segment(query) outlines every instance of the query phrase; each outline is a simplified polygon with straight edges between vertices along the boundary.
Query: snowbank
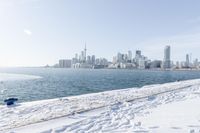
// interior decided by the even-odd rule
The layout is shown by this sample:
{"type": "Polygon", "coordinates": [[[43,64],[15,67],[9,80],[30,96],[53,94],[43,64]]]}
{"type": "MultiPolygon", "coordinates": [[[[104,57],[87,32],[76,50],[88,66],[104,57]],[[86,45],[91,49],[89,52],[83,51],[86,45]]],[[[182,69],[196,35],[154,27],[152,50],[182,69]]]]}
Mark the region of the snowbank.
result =
{"type": "MultiPolygon", "coordinates": [[[[13,131],[22,133],[23,132],[43,132],[50,133],[57,132],[55,133],[70,132],[154,132],[162,127],[159,120],[156,123],[155,121],[151,123],[153,116],[148,116],[153,114],[155,108],[159,108],[160,112],[168,113],[161,106],[168,105],[169,107],[166,108],[175,108],[175,105],[170,106],[170,102],[171,103],[183,101],[188,99],[192,99],[200,97],[200,79],[196,80],[189,80],[185,81],[162,84],[160,85],[146,86],[142,88],[132,88],[120,90],[111,91],[64,98],[47,100],[23,103],[17,106],[13,107],[0,106],[0,131],[5,132],[9,132],[13,131]],[[146,117],[149,118],[149,123],[144,123],[146,117]],[[87,112],[84,112],[92,109],[97,109],[93,112],[91,111],[87,112]],[[19,127],[24,126],[26,127],[19,127]]],[[[180,127],[181,126],[173,127],[166,126],[167,129],[171,129],[176,132],[177,132],[180,127]]],[[[175,113],[174,119],[176,119],[177,114],[175,113]]],[[[200,103],[199,100],[196,100],[197,104],[200,103]]],[[[195,130],[191,125],[191,130],[195,130]]],[[[189,104],[182,104],[187,106],[189,104]]],[[[187,130],[190,129],[188,126],[187,130]]],[[[200,112],[198,115],[200,116],[200,112]]]]}

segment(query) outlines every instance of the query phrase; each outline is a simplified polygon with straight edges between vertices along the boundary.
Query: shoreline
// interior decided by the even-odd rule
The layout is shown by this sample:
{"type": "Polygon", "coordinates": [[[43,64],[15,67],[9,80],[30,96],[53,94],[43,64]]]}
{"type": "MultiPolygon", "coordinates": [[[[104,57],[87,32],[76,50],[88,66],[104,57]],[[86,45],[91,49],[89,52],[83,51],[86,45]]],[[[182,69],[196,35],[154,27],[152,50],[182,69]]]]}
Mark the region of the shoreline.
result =
{"type": "Polygon", "coordinates": [[[133,101],[139,101],[137,100],[148,98],[148,96],[156,95],[173,91],[190,88],[191,86],[200,85],[200,79],[193,80],[188,80],[184,81],[167,83],[163,84],[149,85],[139,88],[131,88],[119,90],[109,91],[102,92],[69,97],[38,101],[22,103],[17,106],[9,108],[5,106],[0,106],[0,110],[2,110],[0,114],[3,120],[0,125],[4,122],[5,124],[0,127],[0,131],[4,131],[6,130],[41,122],[48,121],[54,119],[68,116],[86,111],[89,111],[95,109],[114,105],[118,103],[121,103],[133,101]],[[14,120],[18,117],[18,121],[14,120]],[[9,120],[4,118],[9,117],[9,120]],[[8,112],[13,111],[12,114],[8,112]],[[46,113],[46,115],[42,114],[46,113]]]}

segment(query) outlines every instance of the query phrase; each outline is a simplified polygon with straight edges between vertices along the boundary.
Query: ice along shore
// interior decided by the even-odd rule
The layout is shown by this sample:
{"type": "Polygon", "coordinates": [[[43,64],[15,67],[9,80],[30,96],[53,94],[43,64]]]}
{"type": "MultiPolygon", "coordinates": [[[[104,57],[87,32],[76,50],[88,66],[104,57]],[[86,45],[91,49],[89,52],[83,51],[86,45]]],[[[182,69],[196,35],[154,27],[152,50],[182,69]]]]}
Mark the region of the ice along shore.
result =
{"type": "MultiPolygon", "coordinates": [[[[30,130],[29,132],[42,132],[51,133],[55,132],[59,133],[66,132],[153,132],[158,131],[182,132],[182,130],[188,132],[198,130],[198,123],[188,123],[186,128],[183,120],[179,120],[179,113],[175,112],[169,112],[172,110],[165,110],[166,106],[170,106],[166,108],[178,110],[180,105],[190,106],[197,107],[196,111],[181,112],[184,114],[190,113],[192,115],[200,115],[197,110],[200,110],[197,106],[200,102],[199,98],[200,96],[200,79],[194,79],[196,80],[191,80],[169,83],[145,86],[141,88],[131,88],[97,93],[63,98],[39,101],[23,103],[13,107],[0,106],[0,132],[26,132],[30,130]],[[162,115],[164,111],[163,117],[169,115],[167,112],[174,114],[172,118],[174,118],[176,122],[171,126],[166,124],[162,119],[154,118],[150,117],[162,115]],[[143,120],[149,118],[148,122],[143,120]],[[34,131],[32,127],[37,127],[34,131]],[[158,120],[157,122],[153,120],[158,120]]],[[[197,117],[191,116],[188,121],[199,121],[197,117]]]]}

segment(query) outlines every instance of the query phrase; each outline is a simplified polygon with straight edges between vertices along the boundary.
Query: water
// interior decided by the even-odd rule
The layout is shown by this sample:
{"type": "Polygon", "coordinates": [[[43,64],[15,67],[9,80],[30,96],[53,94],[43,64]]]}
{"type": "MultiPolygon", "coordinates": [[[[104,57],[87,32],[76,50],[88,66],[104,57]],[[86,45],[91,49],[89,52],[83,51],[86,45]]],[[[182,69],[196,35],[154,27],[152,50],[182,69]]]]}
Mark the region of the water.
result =
{"type": "Polygon", "coordinates": [[[101,69],[97,70],[83,69],[71,69],[37,68],[1,68],[0,73],[4,72],[5,73],[26,74],[40,76],[43,78],[39,79],[30,80],[14,81],[5,81],[0,84],[0,103],[2,104],[3,99],[11,96],[15,96],[19,98],[21,102],[27,101],[31,101],[61,97],[91,93],[104,91],[111,90],[129,88],[136,87],[140,87],[145,85],[162,83],[171,82],[178,80],[182,80],[200,78],[200,71],[158,71],[136,70],[115,70],[101,69]]]}

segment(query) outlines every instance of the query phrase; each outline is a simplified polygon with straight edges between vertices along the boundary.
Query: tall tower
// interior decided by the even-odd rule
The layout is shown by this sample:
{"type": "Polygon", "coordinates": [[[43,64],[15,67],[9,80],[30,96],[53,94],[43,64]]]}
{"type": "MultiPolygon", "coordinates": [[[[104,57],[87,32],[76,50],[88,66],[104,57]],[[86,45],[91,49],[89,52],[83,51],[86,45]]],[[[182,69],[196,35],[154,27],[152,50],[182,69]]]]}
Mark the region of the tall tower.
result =
{"type": "Polygon", "coordinates": [[[169,68],[171,68],[171,64],[170,55],[170,47],[171,46],[167,45],[164,50],[164,54],[163,67],[164,69],[169,68]]]}
{"type": "Polygon", "coordinates": [[[84,54],[84,61],[86,62],[87,51],[86,44],[85,42],[84,54]]]}
{"type": "Polygon", "coordinates": [[[190,65],[190,63],[189,54],[186,54],[186,67],[189,67],[190,65]]]}

